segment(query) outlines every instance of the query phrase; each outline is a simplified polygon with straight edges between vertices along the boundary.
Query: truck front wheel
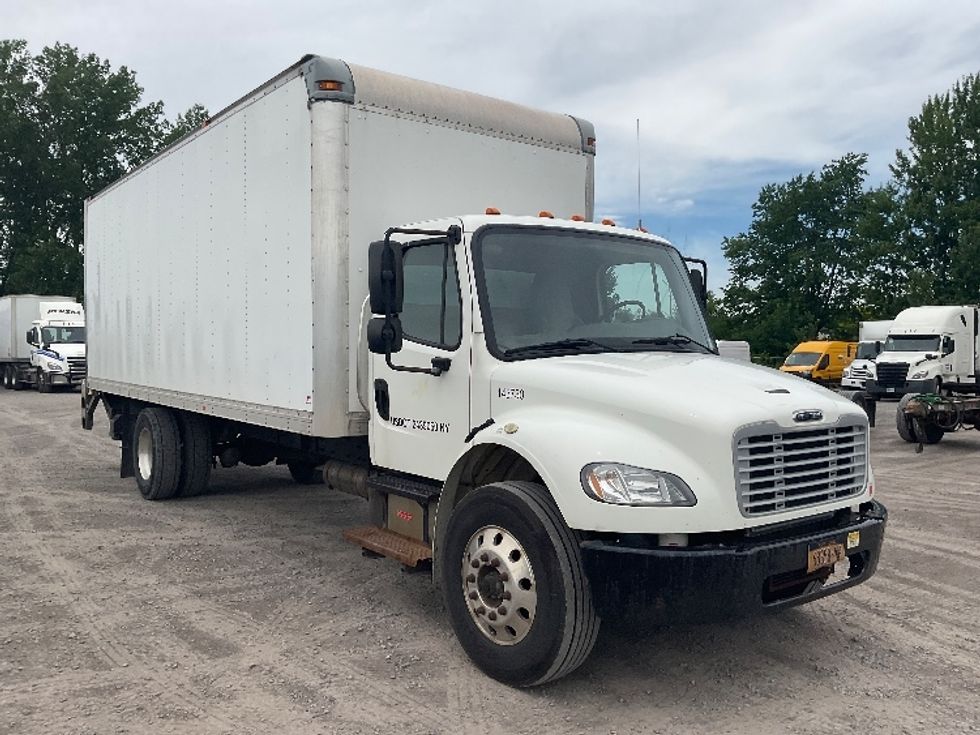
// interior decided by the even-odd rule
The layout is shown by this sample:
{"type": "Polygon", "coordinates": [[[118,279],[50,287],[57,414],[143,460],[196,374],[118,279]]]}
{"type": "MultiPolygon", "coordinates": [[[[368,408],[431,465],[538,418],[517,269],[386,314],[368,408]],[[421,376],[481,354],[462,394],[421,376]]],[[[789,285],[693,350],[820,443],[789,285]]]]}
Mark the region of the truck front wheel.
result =
{"type": "Polygon", "coordinates": [[[45,373],[41,368],[37,368],[36,373],[37,389],[39,393],[50,393],[52,390],[52,386],[49,374],[45,373]]]}
{"type": "Polygon", "coordinates": [[[600,622],[594,609],[588,581],[583,570],[577,535],[565,525],[545,488],[529,482],[501,482],[480,487],[463,498],[448,521],[446,540],[439,552],[443,586],[452,626],[464,650],[474,663],[488,675],[507,684],[521,687],[538,685],[565,676],[584,662],[595,642],[600,622]]]}
{"type": "Polygon", "coordinates": [[[172,411],[159,407],[149,407],[143,409],[137,417],[133,431],[133,465],[137,484],[143,497],[149,500],[161,500],[171,498],[177,493],[181,472],[181,446],[177,422],[172,411]]]}

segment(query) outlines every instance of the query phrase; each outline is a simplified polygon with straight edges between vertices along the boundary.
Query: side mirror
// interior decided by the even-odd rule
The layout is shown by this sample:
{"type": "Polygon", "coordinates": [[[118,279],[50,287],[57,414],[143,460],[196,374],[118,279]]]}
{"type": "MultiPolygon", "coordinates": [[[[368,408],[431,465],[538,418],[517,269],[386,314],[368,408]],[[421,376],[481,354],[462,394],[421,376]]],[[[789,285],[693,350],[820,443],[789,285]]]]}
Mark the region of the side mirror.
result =
{"type": "Polygon", "coordinates": [[[397,316],[393,315],[385,317],[376,316],[369,321],[366,329],[368,350],[375,354],[392,354],[401,350],[403,334],[401,324],[397,316]]]}
{"type": "Polygon", "coordinates": [[[703,310],[707,308],[707,291],[704,277],[701,271],[697,270],[689,270],[689,275],[693,290],[703,310]]]}
{"type": "Polygon", "coordinates": [[[881,341],[876,341],[875,344],[875,351],[876,355],[880,354],[881,353],[883,349],[883,345],[881,341]]]}
{"type": "Polygon", "coordinates": [[[404,276],[403,265],[403,252],[401,244],[389,240],[372,242],[369,247],[368,279],[370,307],[373,314],[387,315],[401,313],[403,306],[404,276]]]}
{"type": "Polygon", "coordinates": [[[34,344],[34,336],[33,329],[26,331],[26,342],[33,346],[34,344]]]}

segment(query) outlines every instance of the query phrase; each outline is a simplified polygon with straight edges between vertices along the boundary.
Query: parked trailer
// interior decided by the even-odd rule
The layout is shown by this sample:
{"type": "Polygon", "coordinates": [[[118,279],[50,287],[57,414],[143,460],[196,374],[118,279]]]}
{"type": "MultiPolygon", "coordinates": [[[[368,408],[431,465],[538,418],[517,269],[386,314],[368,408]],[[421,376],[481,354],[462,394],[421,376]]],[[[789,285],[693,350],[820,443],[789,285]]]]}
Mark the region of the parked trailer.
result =
{"type": "Polygon", "coordinates": [[[925,394],[916,395],[908,394],[900,400],[896,416],[896,428],[901,438],[909,443],[930,444],[938,443],[946,433],[964,429],[980,429],[980,398],[964,396],[925,394]]]}
{"type": "Polygon", "coordinates": [[[430,566],[463,649],[488,675],[524,687],[559,678],[581,665],[593,647],[601,618],[637,609],[658,615],[773,611],[822,597],[865,581],[876,569],[887,514],[873,495],[866,417],[855,405],[823,389],[767,369],[719,358],[704,320],[704,273],[661,237],[591,221],[594,133],[586,122],[318,57],[307,57],[87,203],[85,281],[90,320],[90,375],[83,397],[82,427],[90,428],[99,401],[107,408],[111,436],[122,443],[120,475],[134,477],[143,496],[154,501],[204,492],[215,457],[221,465],[284,463],[298,482],[321,482],[368,499],[368,523],[345,532],[351,542],[414,568],[430,566]]]}
{"type": "Polygon", "coordinates": [[[40,392],[48,392],[56,386],[69,386],[80,385],[86,374],[84,310],[73,298],[62,296],[43,296],[28,294],[0,297],[0,379],[5,389],[19,390],[35,386],[40,392]]]}

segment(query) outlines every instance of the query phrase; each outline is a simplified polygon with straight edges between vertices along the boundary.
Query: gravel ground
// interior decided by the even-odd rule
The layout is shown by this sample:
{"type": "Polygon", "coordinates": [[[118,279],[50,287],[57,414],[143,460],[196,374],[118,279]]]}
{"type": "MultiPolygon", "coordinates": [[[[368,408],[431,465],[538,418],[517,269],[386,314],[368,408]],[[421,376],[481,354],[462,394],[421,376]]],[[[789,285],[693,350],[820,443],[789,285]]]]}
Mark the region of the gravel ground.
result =
{"type": "Polygon", "coordinates": [[[363,521],[365,506],[360,499],[293,484],[284,468],[216,470],[212,495],[167,503],[142,502],[132,479],[118,480],[118,446],[109,440],[101,411],[94,433],[78,429],[78,395],[0,392],[0,733],[535,733],[960,733],[980,730],[980,546],[980,436],[966,431],[918,454],[897,438],[888,403],[872,436],[878,495],[892,513],[879,573],[865,585],[804,607],[736,625],[679,625],[631,632],[605,629],[587,665],[565,680],[534,690],[513,690],[487,679],[468,662],[451,633],[441,601],[425,575],[405,574],[391,561],[364,558],[341,538],[341,530],[363,521]]]}

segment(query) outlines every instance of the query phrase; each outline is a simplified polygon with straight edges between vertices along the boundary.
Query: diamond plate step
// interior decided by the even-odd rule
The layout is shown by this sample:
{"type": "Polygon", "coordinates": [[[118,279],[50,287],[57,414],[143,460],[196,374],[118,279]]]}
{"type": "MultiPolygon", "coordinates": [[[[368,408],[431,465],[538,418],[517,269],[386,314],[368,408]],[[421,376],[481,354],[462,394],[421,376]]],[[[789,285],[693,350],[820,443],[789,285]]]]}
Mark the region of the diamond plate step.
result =
{"type": "Polygon", "coordinates": [[[395,560],[409,567],[416,567],[419,563],[432,559],[432,550],[428,545],[420,541],[403,536],[387,529],[371,526],[366,526],[344,530],[343,535],[346,540],[358,545],[367,550],[395,560]]]}

